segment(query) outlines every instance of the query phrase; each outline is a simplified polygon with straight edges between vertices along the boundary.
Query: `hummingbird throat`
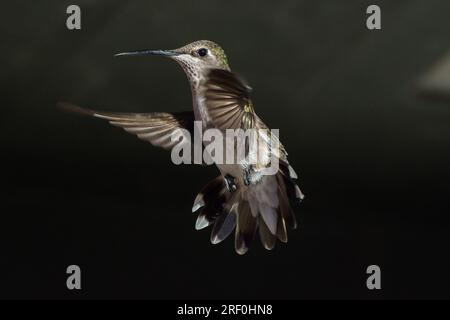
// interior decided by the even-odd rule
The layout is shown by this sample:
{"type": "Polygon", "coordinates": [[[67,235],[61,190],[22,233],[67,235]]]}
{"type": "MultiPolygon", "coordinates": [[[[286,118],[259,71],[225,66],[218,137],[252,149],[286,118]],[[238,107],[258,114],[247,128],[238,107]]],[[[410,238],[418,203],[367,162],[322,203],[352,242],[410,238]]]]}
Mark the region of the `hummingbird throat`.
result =
{"type": "Polygon", "coordinates": [[[191,86],[195,88],[199,86],[200,82],[200,81],[203,77],[202,72],[202,70],[200,66],[195,64],[195,62],[188,58],[180,57],[177,61],[181,66],[185,73],[191,85],[191,86]]]}

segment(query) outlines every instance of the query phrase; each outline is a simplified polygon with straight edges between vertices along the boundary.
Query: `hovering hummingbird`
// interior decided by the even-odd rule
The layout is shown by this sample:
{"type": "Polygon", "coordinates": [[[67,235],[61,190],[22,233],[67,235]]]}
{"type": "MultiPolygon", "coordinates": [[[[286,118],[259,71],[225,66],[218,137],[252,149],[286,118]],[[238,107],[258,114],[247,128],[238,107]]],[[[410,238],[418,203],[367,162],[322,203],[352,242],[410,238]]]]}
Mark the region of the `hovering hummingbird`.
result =
{"type": "MultiPolygon", "coordinates": [[[[176,145],[171,136],[175,129],[184,129],[194,132],[194,122],[199,121],[204,129],[213,128],[223,131],[227,129],[264,129],[268,128],[256,114],[250,96],[251,88],[234,73],[230,69],[224,50],[216,43],[206,40],[200,40],[173,50],[143,50],[116,54],[116,56],[152,55],[167,57],[176,61],[187,75],[191,88],[193,103],[193,111],[174,113],[159,112],[155,113],[121,113],[103,112],[86,109],[67,103],[62,103],[62,107],[107,120],[113,125],[118,126],[157,146],[170,150],[176,145]]],[[[245,255],[258,229],[260,239],[264,247],[269,250],[273,249],[277,238],[283,242],[287,242],[287,227],[295,229],[297,224],[291,203],[300,202],[304,197],[296,183],[297,175],[288,162],[286,151],[280,142],[276,156],[280,166],[274,175],[265,175],[261,173],[267,163],[250,164],[245,162],[231,164],[215,163],[220,172],[219,176],[207,184],[196,197],[191,212],[198,212],[196,223],[197,231],[212,224],[211,241],[214,245],[225,239],[235,230],[235,251],[245,255]]],[[[267,142],[265,153],[271,152],[270,142],[267,142]]]]}

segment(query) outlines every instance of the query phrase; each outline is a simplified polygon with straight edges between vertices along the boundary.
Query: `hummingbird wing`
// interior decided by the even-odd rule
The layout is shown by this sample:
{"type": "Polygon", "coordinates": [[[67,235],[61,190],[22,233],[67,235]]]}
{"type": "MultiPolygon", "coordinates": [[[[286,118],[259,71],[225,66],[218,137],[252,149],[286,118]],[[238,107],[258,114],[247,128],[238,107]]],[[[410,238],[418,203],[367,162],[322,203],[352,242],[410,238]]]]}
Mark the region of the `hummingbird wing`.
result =
{"type": "Polygon", "coordinates": [[[279,147],[278,151],[272,150],[282,160],[287,160],[287,153],[276,135],[274,135],[260,118],[256,114],[250,97],[251,89],[241,78],[234,73],[226,70],[218,69],[211,69],[205,78],[202,87],[206,113],[209,118],[210,123],[215,127],[221,130],[232,129],[263,129],[258,131],[258,135],[266,145],[267,151],[271,150],[271,146],[275,141],[279,147]]]}
{"type": "Polygon", "coordinates": [[[247,85],[235,74],[229,71],[220,69],[211,69],[205,78],[202,86],[205,108],[210,121],[217,129],[248,129],[254,127],[256,119],[251,100],[249,96],[251,88],[247,85]]]}
{"type": "Polygon", "coordinates": [[[80,107],[66,102],[60,102],[59,104],[63,109],[82,114],[88,115],[107,120],[111,124],[122,128],[126,131],[135,135],[141,139],[149,142],[153,145],[169,150],[180,141],[182,137],[186,138],[186,129],[192,137],[194,125],[194,116],[193,112],[166,113],[165,112],[143,113],[127,113],[105,112],[97,111],[80,107]],[[175,139],[172,137],[173,134],[175,139]]]}

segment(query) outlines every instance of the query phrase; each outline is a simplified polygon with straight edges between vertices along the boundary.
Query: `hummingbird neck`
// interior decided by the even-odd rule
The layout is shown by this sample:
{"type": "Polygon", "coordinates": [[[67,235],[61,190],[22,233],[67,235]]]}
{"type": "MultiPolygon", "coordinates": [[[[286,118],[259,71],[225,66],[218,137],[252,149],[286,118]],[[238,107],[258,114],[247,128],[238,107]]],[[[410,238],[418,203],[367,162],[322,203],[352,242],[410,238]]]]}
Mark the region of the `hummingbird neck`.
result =
{"type": "Polygon", "coordinates": [[[216,68],[230,70],[228,64],[215,66],[209,66],[205,64],[200,64],[194,60],[193,60],[188,56],[180,56],[176,60],[184,71],[188,79],[193,90],[198,89],[202,80],[207,76],[208,71],[212,68],[216,68]]]}
{"type": "Polygon", "coordinates": [[[198,66],[195,65],[188,62],[181,61],[180,64],[184,71],[193,90],[198,88],[200,84],[201,80],[203,80],[205,76],[204,74],[204,70],[198,66]]]}

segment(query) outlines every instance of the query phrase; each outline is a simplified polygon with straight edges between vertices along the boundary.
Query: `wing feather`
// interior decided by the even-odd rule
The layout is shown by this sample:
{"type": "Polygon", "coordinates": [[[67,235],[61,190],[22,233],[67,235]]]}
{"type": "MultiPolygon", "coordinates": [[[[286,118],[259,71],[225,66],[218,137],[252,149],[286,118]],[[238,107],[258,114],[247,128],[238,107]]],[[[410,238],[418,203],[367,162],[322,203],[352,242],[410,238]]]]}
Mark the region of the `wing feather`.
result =
{"type": "MultiPolygon", "coordinates": [[[[258,131],[259,140],[264,143],[259,148],[260,155],[268,155],[272,154],[285,162],[287,159],[287,154],[284,147],[280,142],[277,136],[273,134],[260,118],[255,113],[250,96],[251,89],[235,74],[227,70],[215,69],[211,69],[200,87],[203,88],[202,95],[204,97],[205,109],[212,126],[220,130],[233,129],[263,129],[258,131]],[[273,148],[275,143],[279,148],[273,148]]],[[[267,164],[266,160],[262,160],[261,165],[263,167],[267,164]]]]}
{"type": "Polygon", "coordinates": [[[204,99],[206,106],[206,111],[212,123],[216,128],[224,130],[227,129],[239,129],[237,128],[250,129],[244,126],[248,123],[242,120],[245,114],[248,117],[255,117],[255,115],[249,95],[250,91],[249,87],[235,74],[227,70],[215,69],[211,69],[205,78],[201,86],[204,99]]]}
{"type": "Polygon", "coordinates": [[[127,132],[134,134],[141,139],[149,142],[153,145],[169,150],[180,141],[182,137],[186,138],[184,129],[188,130],[192,137],[194,125],[194,116],[193,112],[168,113],[163,112],[143,113],[122,113],[97,111],[84,108],[65,102],[59,104],[64,109],[71,111],[88,115],[106,120],[112,125],[123,128],[127,132]],[[175,135],[176,139],[172,141],[172,135],[175,135]]]}

